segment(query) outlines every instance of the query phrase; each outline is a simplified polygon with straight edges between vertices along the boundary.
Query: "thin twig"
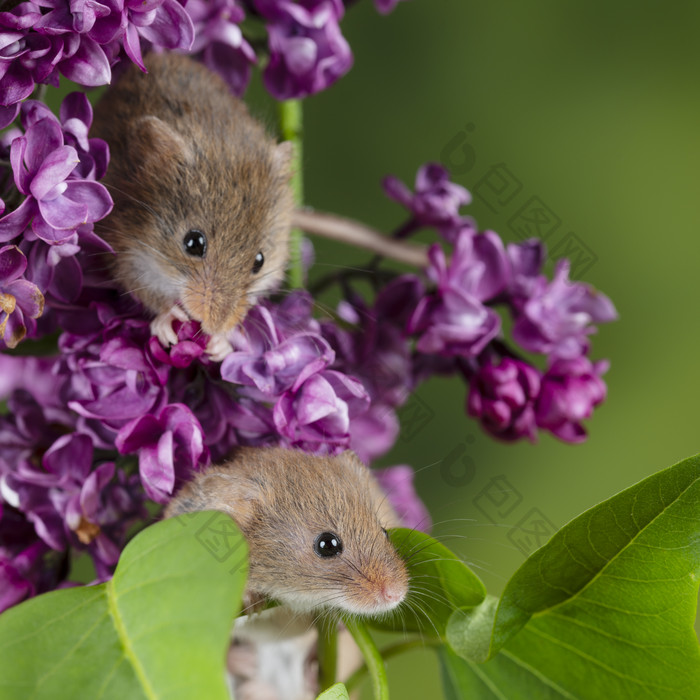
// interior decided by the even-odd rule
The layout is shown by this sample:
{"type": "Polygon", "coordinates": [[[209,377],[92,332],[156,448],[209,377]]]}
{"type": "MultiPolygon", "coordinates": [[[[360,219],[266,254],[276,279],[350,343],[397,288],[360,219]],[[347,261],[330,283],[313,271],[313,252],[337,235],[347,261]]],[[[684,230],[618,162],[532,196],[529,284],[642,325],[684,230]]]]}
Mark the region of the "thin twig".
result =
{"type": "Polygon", "coordinates": [[[293,225],[307,232],[367,249],[377,254],[417,268],[425,268],[428,264],[427,247],[417,244],[411,244],[389,238],[375,230],[359,222],[331,214],[319,212],[307,208],[295,210],[293,217],[293,225]]]}

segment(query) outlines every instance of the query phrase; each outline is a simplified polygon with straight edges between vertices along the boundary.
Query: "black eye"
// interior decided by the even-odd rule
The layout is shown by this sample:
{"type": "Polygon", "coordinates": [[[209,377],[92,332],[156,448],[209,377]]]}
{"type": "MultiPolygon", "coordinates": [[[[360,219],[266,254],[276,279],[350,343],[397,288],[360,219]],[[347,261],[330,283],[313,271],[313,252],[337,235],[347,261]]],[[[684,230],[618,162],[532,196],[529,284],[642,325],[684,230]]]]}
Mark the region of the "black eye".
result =
{"type": "Polygon", "coordinates": [[[259,252],[255,258],[253,268],[252,266],[252,271],[254,274],[259,272],[263,265],[265,260],[263,253],[259,252]]]}
{"type": "Polygon", "coordinates": [[[331,557],[341,553],[343,550],[343,545],[338,536],[329,532],[324,532],[317,537],[314,543],[314,550],[316,554],[322,557],[331,557]]]}
{"type": "Polygon", "coordinates": [[[200,230],[192,229],[185,234],[183,242],[186,254],[198,257],[204,257],[206,253],[207,244],[205,235],[200,230]]]}
{"type": "Polygon", "coordinates": [[[382,530],[387,539],[389,539],[389,534],[387,530],[388,529],[382,528],[382,530]]]}

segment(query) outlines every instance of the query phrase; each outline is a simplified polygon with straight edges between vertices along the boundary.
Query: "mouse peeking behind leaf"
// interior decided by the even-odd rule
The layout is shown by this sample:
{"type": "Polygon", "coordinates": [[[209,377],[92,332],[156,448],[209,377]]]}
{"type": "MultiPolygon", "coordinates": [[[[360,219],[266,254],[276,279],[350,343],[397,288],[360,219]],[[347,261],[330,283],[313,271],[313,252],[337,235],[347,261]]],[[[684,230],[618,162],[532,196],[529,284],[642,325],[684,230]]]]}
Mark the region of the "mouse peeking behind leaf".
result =
{"type": "Polygon", "coordinates": [[[335,609],[356,615],[375,615],[387,612],[398,606],[408,594],[409,576],[403,561],[388,538],[386,528],[397,525],[397,518],[367,467],[350,451],[335,457],[314,456],[301,452],[276,448],[238,448],[231,460],[200,473],[177,494],[165,509],[166,518],[198,510],[220,510],[232,516],[249,543],[249,576],[245,602],[249,604],[263,597],[272,598],[300,613],[324,609],[335,609]]]}
{"type": "Polygon", "coordinates": [[[244,103],[232,96],[222,79],[185,55],[166,53],[150,55],[146,60],[147,74],[132,66],[97,104],[92,133],[108,142],[111,160],[104,181],[114,200],[114,211],[95,229],[115,250],[111,268],[116,281],[156,316],[150,328],[164,345],[177,343],[172,321],[196,319],[210,339],[207,351],[214,360],[221,360],[231,349],[226,337],[259,296],[273,290],[282,280],[286,267],[293,198],[290,183],[293,150],[291,142],[277,144],[248,112],[244,103]]]}

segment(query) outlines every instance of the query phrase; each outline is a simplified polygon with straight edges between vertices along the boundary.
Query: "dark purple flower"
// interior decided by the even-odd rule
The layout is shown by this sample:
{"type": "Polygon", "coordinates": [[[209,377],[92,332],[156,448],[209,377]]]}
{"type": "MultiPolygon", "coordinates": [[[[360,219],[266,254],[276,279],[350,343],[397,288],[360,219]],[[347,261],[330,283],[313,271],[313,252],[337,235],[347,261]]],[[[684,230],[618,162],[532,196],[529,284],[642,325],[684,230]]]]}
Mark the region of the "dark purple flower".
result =
{"type": "Polygon", "coordinates": [[[276,99],[281,100],[304,97],[324,90],[349,71],[354,61],[349,45],[342,35],[338,24],[344,13],[344,8],[341,0],[307,0],[297,3],[286,0],[255,0],[255,7],[267,21],[270,53],[270,60],[264,72],[263,79],[268,90],[276,99]]]}
{"type": "Polygon", "coordinates": [[[425,273],[438,285],[436,292],[420,300],[408,323],[408,332],[420,334],[416,347],[422,353],[436,353],[444,356],[459,355],[470,357],[477,356],[500,331],[501,321],[497,313],[482,303],[495,297],[506,287],[509,279],[509,265],[500,239],[493,231],[474,236],[464,231],[457,239],[452,258],[449,264],[442,249],[437,243],[429,250],[430,264],[425,273]]]}
{"type": "Polygon", "coordinates": [[[466,226],[470,231],[475,232],[473,221],[459,215],[459,207],[471,203],[471,195],[465,188],[450,181],[448,170],[438,163],[429,163],[420,167],[416,177],[414,193],[402,182],[394,176],[387,176],[383,181],[383,187],[386,194],[412,212],[417,223],[423,226],[435,226],[452,242],[457,236],[457,231],[466,226]]]}
{"type": "Polygon", "coordinates": [[[431,518],[425,506],[417,495],[414,488],[414,471],[409,465],[398,465],[380,470],[373,470],[373,474],[379,483],[383,491],[387,494],[387,498],[401,520],[404,527],[428,532],[431,527],[431,518]]]}
{"type": "Polygon", "coordinates": [[[157,502],[164,503],[179,485],[201,466],[205,466],[209,460],[209,454],[205,445],[201,426],[188,407],[182,404],[168,404],[157,415],[147,414],[128,423],[119,432],[114,444],[122,455],[138,452],[141,481],[148,496],[157,502]]]}
{"type": "Polygon", "coordinates": [[[539,278],[530,298],[525,302],[513,328],[513,338],[528,351],[548,354],[556,358],[572,359],[587,352],[589,345],[587,336],[597,331],[591,324],[613,321],[617,318],[616,310],[608,297],[594,290],[588,285],[568,280],[569,261],[563,259],[557,264],[554,279],[549,284],[543,276],[539,278]]]}
{"type": "Polygon", "coordinates": [[[63,145],[63,135],[58,121],[54,116],[41,119],[30,126],[25,135],[14,140],[11,147],[11,159],[15,183],[20,192],[28,196],[17,209],[0,219],[0,240],[10,240],[23,232],[30,222],[33,235],[51,244],[59,243],[69,238],[81,224],[94,222],[104,217],[111,211],[112,201],[105,187],[97,182],[69,179],[79,160],[77,152],[73,147],[63,145]]]}
{"type": "Polygon", "coordinates": [[[22,276],[27,266],[26,258],[19,248],[10,245],[0,248],[0,338],[8,348],[14,348],[25,336],[32,319],[36,319],[42,314],[44,306],[44,298],[37,286],[22,276]]]}
{"type": "Polygon", "coordinates": [[[219,74],[227,83],[234,94],[240,96],[244,93],[250,79],[251,65],[258,61],[253,49],[244,37],[238,25],[244,18],[244,12],[236,0],[187,0],[185,8],[193,22],[195,34],[190,52],[196,55],[213,71],[219,74]]]}
{"type": "Polygon", "coordinates": [[[293,385],[291,389],[282,395],[275,405],[273,415],[276,428],[281,435],[287,438],[292,446],[311,451],[327,451],[334,453],[348,448],[350,441],[351,421],[368,409],[369,398],[364,388],[358,381],[339,372],[325,369],[323,372],[313,374],[304,381],[293,385]]]}
{"type": "MultiPolygon", "coordinates": [[[[0,613],[27,598],[31,597],[40,591],[40,579],[46,579],[47,567],[43,559],[49,548],[45,543],[39,540],[35,540],[25,548],[18,551],[0,545],[0,613]]],[[[4,523],[0,522],[0,530],[4,529],[4,523]]]]}
{"type": "Polygon", "coordinates": [[[526,437],[534,442],[537,436],[535,420],[535,402],[539,394],[541,377],[539,372],[533,367],[523,362],[506,357],[497,365],[488,362],[481,367],[471,379],[467,404],[467,410],[470,415],[480,420],[485,430],[494,436],[505,441],[513,441],[526,437]]]}
{"type": "Polygon", "coordinates": [[[609,367],[607,360],[592,363],[584,355],[572,359],[556,359],[544,375],[536,407],[536,420],[539,427],[549,430],[557,437],[566,442],[579,443],[586,439],[586,432],[580,422],[592,415],[593,409],[606,398],[606,386],[601,377],[609,367]]]}
{"type": "Polygon", "coordinates": [[[148,342],[149,350],[154,359],[164,364],[179,368],[185,368],[198,360],[202,362],[206,361],[206,349],[209,337],[201,331],[201,324],[197,321],[182,322],[176,319],[173,323],[173,329],[177,336],[178,342],[165,350],[156,336],[151,336],[148,342]]]}

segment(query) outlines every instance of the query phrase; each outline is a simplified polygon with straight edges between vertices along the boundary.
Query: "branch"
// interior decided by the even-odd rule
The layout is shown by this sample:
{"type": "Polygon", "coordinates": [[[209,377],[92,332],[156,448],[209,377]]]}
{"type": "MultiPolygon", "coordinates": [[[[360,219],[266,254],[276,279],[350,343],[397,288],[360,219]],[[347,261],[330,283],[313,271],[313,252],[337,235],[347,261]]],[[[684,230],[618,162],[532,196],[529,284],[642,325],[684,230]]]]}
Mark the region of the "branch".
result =
{"type": "Polygon", "coordinates": [[[306,232],[367,249],[377,254],[417,268],[425,268],[428,264],[427,247],[416,244],[411,244],[389,238],[359,222],[334,215],[320,212],[305,208],[296,210],[293,215],[293,225],[306,232]]]}

